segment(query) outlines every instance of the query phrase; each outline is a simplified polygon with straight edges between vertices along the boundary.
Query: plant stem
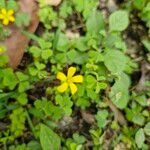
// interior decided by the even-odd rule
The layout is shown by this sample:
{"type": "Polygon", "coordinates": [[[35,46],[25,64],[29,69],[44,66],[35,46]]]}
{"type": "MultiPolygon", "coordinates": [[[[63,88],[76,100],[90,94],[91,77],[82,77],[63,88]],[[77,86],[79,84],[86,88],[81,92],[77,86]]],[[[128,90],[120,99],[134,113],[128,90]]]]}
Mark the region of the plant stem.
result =
{"type": "Polygon", "coordinates": [[[29,114],[27,110],[25,110],[28,123],[33,133],[35,138],[37,138],[36,135],[35,129],[32,122],[29,114]]]}
{"type": "Polygon", "coordinates": [[[29,38],[33,40],[38,42],[39,41],[39,37],[29,32],[24,30],[23,32],[22,30],[22,34],[23,34],[29,38]]]}

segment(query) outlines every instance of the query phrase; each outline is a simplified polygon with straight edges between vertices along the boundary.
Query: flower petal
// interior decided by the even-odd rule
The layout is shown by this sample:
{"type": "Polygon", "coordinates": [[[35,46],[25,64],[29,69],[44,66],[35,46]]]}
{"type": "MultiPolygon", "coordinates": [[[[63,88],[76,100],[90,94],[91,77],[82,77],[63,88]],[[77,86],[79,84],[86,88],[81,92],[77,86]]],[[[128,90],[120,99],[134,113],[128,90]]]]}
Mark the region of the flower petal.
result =
{"type": "Polygon", "coordinates": [[[83,76],[81,75],[77,75],[73,77],[72,78],[72,82],[78,83],[82,83],[83,81],[83,76]]]}
{"type": "Polygon", "coordinates": [[[0,14],[0,19],[4,19],[4,15],[0,14]]]}
{"type": "Polygon", "coordinates": [[[9,20],[5,18],[3,21],[3,25],[8,25],[9,24],[9,20]]]}
{"type": "Polygon", "coordinates": [[[65,92],[67,90],[68,86],[67,82],[64,82],[64,83],[57,87],[57,90],[61,93],[65,92]]]}
{"type": "Polygon", "coordinates": [[[10,16],[9,19],[12,23],[13,22],[15,21],[15,18],[12,16],[10,16]]]}
{"type": "Polygon", "coordinates": [[[76,68],[74,67],[70,67],[68,70],[67,77],[70,78],[75,74],[76,70],[76,68]]]}
{"type": "Polygon", "coordinates": [[[72,95],[74,95],[77,91],[77,87],[74,83],[70,83],[69,85],[71,90],[72,95]]]}
{"type": "Polygon", "coordinates": [[[5,15],[7,14],[6,8],[5,10],[4,7],[1,11],[2,14],[5,15]]]}
{"type": "Polygon", "coordinates": [[[13,10],[8,10],[8,12],[7,12],[9,16],[11,16],[15,13],[14,12],[13,10]]]}
{"type": "Polygon", "coordinates": [[[66,81],[67,77],[66,76],[63,72],[58,72],[57,75],[57,79],[61,80],[62,81],[66,81]]]}

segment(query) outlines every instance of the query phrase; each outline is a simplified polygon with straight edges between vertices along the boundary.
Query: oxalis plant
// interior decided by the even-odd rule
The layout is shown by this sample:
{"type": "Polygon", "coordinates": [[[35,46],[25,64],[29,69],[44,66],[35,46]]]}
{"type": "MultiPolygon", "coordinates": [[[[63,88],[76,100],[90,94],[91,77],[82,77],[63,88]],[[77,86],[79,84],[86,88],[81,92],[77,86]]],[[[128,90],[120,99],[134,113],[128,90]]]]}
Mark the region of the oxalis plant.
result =
{"type": "MultiPolygon", "coordinates": [[[[118,6],[118,9],[111,12],[106,12],[100,7],[101,3],[97,0],[64,0],[56,7],[52,7],[43,1],[39,1],[39,9],[38,13],[40,21],[40,24],[36,34],[32,34],[24,30],[22,33],[33,41],[27,48],[20,66],[15,71],[11,68],[7,66],[8,60],[7,56],[0,55],[0,149],[17,150],[82,150],[125,149],[136,149],[149,150],[150,128],[149,98],[150,94],[149,90],[150,86],[148,67],[149,61],[149,46],[148,33],[149,1],[144,2],[136,0],[133,2],[125,2],[118,6]],[[130,37],[127,33],[132,23],[134,11],[138,12],[138,19],[142,22],[142,26],[145,30],[145,35],[141,35],[138,43],[140,47],[133,47],[130,43],[130,37]],[[146,65],[143,73],[140,69],[141,63],[140,57],[146,65]],[[141,73],[142,79],[142,84],[134,76],[136,74],[141,73]],[[138,90],[136,85],[142,85],[142,89],[138,90]],[[142,9],[139,7],[142,2],[142,9]]],[[[2,39],[6,39],[9,35],[6,26],[10,24],[16,25],[20,27],[28,25],[28,19],[23,18],[27,15],[18,13],[18,1],[11,0],[7,1],[0,0],[0,27],[2,39]]],[[[0,54],[4,53],[6,49],[2,44],[0,47],[0,54]]]]}

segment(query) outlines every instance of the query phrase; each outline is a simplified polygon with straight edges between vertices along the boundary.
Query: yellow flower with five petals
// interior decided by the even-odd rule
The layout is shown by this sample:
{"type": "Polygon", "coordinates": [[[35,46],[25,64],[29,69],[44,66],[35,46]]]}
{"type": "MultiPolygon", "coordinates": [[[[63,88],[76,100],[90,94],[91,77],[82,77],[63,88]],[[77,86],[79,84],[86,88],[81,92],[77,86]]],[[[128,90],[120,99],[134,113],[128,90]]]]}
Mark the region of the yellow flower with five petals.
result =
{"type": "Polygon", "coordinates": [[[6,10],[4,7],[2,10],[1,8],[0,15],[0,20],[2,20],[3,25],[7,25],[11,22],[14,22],[15,20],[14,15],[14,11],[10,9],[11,10],[6,10]]]}
{"type": "Polygon", "coordinates": [[[69,86],[70,88],[72,95],[74,95],[77,91],[77,86],[73,83],[82,83],[83,81],[83,77],[82,75],[78,75],[74,76],[75,72],[76,72],[76,68],[75,67],[71,67],[68,69],[67,76],[62,72],[58,72],[57,75],[57,79],[59,79],[62,83],[61,85],[57,87],[57,90],[62,93],[65,92],[68,88],[69,86]]]}

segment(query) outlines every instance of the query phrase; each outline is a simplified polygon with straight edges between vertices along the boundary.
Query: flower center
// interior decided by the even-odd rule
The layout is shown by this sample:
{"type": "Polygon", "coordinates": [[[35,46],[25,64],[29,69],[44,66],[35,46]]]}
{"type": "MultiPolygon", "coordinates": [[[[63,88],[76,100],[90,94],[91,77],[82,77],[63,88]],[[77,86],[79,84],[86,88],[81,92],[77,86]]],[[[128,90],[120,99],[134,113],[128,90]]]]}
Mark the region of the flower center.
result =
{"type": "Polygon", "coordinates": [[[5,19],[9,20],[10,16],[7,14],[3,14],[4,18],[5,19]]]}
{"type": "Polygon", "coordinates": [[[72,78],[68,78],[67,80],[68,84],[72,83],[72,78]]]}

